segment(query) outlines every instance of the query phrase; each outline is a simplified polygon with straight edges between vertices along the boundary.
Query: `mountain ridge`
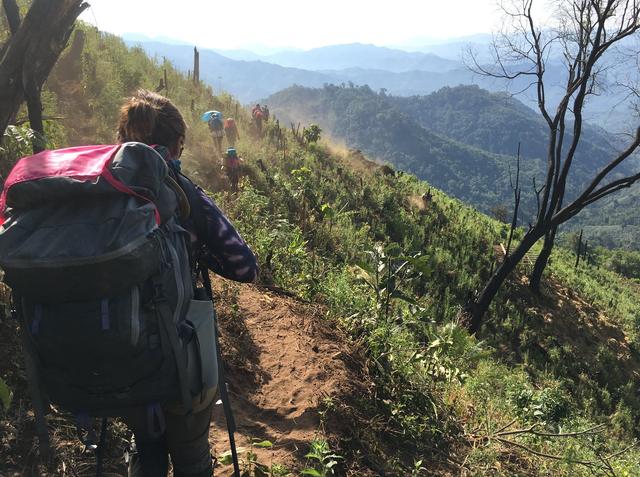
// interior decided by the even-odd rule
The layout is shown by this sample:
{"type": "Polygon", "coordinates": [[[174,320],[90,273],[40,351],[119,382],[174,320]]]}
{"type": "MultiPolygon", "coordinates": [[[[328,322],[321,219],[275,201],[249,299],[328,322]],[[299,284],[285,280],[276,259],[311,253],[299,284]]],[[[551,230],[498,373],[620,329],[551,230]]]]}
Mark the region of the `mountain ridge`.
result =
{"type": "MultiPolygon", "coordinates": [[[[374,92],[368,87],[345,87],[329,85],[320,90],[296,86],[272,95],[267,101],[275,114],[286,122],[318,123],[332,138],[349,147],[358,149],[401,170],[412,173],[450,194],[488,213],[496,207],[511,208],[513,198],[510,183],[516,169],[515,155],[521,145],[521,183],[523,187],[520,220],[526,224],[537,213],[532,183],[537,176],[537,184],[543,182],[546,166],[547,128],[535,112],[508,95],[485,91],[476,86],[446,87],[430,95],[405,98],[374,92]]],[[[568,201],[587,185],[594,172],[609,161],[618,146],[614,137],[597,127],[584,124],[584,136],[577,149],[566,197],[568,201]]],[[[605,206],[615,199],[611,198],[586,209],[582,216],[592,225],[596,222],[605,223],[605,206]]],[[[640,192],[636,185],[627,192],[629,201],[640,204],[640,192]]],[[[631,162],[621,165],[611,179],[630,172],[633,166],[631,162]]],[[[630,216],[615,214],[619,219],[618,226],[635,223],[630,216]]],[[[565,228],[580,227],[580,215],[565,228]]],[[[611,244],[609,238],[601,242],[611,244]]]]}

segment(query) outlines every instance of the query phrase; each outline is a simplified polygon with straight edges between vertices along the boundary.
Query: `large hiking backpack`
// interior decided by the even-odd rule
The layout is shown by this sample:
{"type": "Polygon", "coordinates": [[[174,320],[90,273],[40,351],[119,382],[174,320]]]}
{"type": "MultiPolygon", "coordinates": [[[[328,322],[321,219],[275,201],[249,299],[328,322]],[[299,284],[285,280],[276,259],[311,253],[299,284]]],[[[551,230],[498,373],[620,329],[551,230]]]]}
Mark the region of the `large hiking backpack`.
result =
{"type": "Polygon", "coordinates": [[[208,122],[209,127],[211,131],[222,131],[224,127],[224,124],[223,119],[221,114],[216,114],[212,115],[208,122]]]}
{"type": "Polygon", "coordinates": [[[0,200],[0,265],[5,273],[5,281],[12,289],[28,352],[35,363],[49,400],[79,415],[118,416],[131,409],[146,408],[152,417],[164,404],[180,400],[188,413],[194,396],[217,385],[218,371],[214,341],[213,305],[211,300],[193,300],[193,280],[188,247],[189,235],[179,224],[177,213],[181,191],[172,179],[164,159],[152,148],[139,142],[113,146],[87,146],[45,152],[21,159],[7,178],[0,200]]]}

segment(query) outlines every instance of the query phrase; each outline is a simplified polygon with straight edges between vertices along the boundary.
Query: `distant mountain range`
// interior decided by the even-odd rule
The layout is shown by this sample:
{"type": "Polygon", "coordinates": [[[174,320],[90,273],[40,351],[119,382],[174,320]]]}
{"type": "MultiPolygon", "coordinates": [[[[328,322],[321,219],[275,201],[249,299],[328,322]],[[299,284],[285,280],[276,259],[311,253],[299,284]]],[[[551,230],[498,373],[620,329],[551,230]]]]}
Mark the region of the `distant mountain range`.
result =
{"type": "MultiPolygon", "coordinates": [[[[261,55],[242,50],[226,51],[200,50],[200,64],[201,78],[213,86],[229,92],[245,103],[258,101],[276,92],[293,85],[319,87],[325,84],[342,84],[367,85],[374,90],[385,90],[391,94],[399,96],[426,95],[447,86],[468,85],[476,84],[490,91],[504,91],[519,92],[528,88],[529,80],[525,77],[509,84],[473,73],[460,60],[464,43],[432,45],[431,49],[445,53],[448,58],[425,52],[408,52],[403,50],[360,44],[335,45],[304,51],[280,51],[273,54],[261,55]],[[453,51],[459,51],[456,59],[453,51]]],[[[586,114],[586,118],[610,130],[620,130],[626,125],[628,111],[616,110],[615,106],[620,103],[622,94],[609,93],[591,98],[586,114]]],[[[140,46],[152,56],[164,57],[171,61],[180,69],[186,71],[193,68],[193,47],[182,44],[170,44],[137,37],[125,37],[127,44],[140,46]]],[[[562,91],[562,65],[558,62],[549,62],[547,69],[548,82],[546,90],[547,100],[551,105],[558,100],[562,91]]],[[[528,107],[535,108],[537,103],[533,87],[518,96],[528,107]]],[[[486,48],[486,37],[472,38],[480,48],[486,48]]]]}
{"type": "Polygon", "coordinates": [[[446,59],[430,53],[410,52],[371,45],[355,43],[353,44],[328,46],[305,51],[289,52],[283,52],[260,58],[265,61],[283,66],[312,70],[328,70],[332,71],[346,69],[382,70],[397,73],[413,71],[445,72],[460,68],[460,62],[446,59]]]}
{"type": "MultiPolygon", "coordinates": [[[[512,206],[512,193],[509,183],[510,173],[515,173],[515,153],[521,143],[523,198],[521,221],[526,224],[535,215],[535,198],[532,188],[533,177],[538,177],[538,185],[543,180],[546,163],[545,156],[547,132],[538,114],[517,100],[503,93],[491,93],[474,86],[446,87],[430,95],[405,98],[375,92],[367,87],[347,88],[332,86],[316,89],[299,87],[290,87],[266,99],[274,114],[287,125],[290,121],[319,124],[328,135],[349,147],[360,149],[372,157],[391,163],[395,168],[413,173],[437,187],[487,212],[497,205],[512,206]]],[[[570,227],[589,225],[591,229],[590,239],[609,245],[626,245],[640,238],[640,221],[635,213],[640,205],[640,187],[635,186],[625,192],[593,206],[572,221],[570,227]],[[616,208],[621,200],[625,208],[616,208]],[[625,234],[619,233],[627,226],[625,234]]],[[[577,151],[568,188],[567,200],[583,188],[595,172],[611,159],[617,147],[617,139],[598,127],[585,125],[583,139],[577,151]]],[[[629,173],[632,164],[623,164],[616,173],[629,173]]]]}

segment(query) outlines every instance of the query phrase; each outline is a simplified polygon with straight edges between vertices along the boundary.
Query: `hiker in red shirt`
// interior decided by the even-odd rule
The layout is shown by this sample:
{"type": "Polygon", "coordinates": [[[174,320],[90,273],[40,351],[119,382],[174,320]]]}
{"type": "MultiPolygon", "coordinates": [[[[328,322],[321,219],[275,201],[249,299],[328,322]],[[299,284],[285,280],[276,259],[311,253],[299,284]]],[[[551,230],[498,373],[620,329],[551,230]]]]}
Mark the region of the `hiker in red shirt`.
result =
{"type": "Polygon", "coordinates": [[[256,104],[252,110],[252,116],[254,123],[258,136],[261,136],[262,132],[262,123],[264,116],[264,114],[261,107],[259,103],[257,104],[256,104]]]}
{"type": "Polygon", "coordinates": [[[224,125],[224,131],[229,147],[233,148],[235,147],[236,141],[240,139],[238,129],[235,120],[232,118],[226,118],[224,125]]]}

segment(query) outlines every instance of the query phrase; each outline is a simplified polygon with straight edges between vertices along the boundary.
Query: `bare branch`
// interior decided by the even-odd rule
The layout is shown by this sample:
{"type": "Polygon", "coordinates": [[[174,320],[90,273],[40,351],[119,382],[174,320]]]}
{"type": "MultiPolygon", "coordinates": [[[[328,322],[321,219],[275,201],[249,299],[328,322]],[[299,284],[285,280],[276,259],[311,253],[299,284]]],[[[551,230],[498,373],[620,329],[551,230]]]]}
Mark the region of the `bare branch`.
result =
{"type": "Polygon", "coordinates": [[[502,443],[517,447],[539,457],[541,457],[553,460],[564,461],[568,463],[582,465],[588,467],[593,467],[599,464],[595,461],[589,461],[574,459],[567,458],[563,456],[559,456],[545,453],[537,451],[528,447],[523,444],[519,443],[499,437],[495,439],[502,443]]]}
{"type": "Polygon", "coordinates": [[[2,0],[2,5],[3,3],[5,13],[8,23],[11,35],[15,35],[20,25],[21,21],[18,7],[15,0],[2,0]]]}

